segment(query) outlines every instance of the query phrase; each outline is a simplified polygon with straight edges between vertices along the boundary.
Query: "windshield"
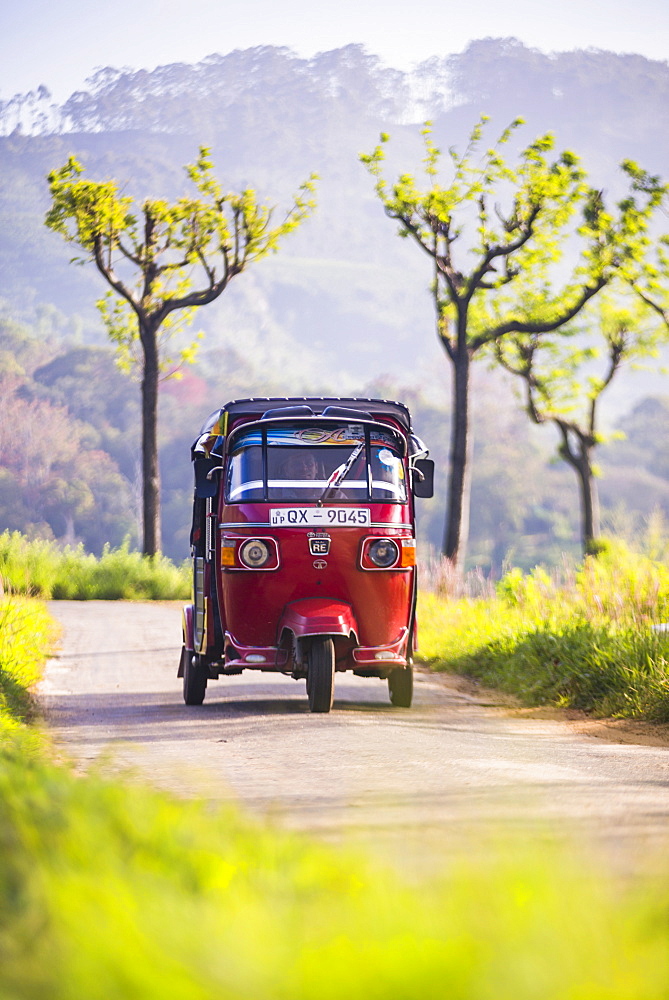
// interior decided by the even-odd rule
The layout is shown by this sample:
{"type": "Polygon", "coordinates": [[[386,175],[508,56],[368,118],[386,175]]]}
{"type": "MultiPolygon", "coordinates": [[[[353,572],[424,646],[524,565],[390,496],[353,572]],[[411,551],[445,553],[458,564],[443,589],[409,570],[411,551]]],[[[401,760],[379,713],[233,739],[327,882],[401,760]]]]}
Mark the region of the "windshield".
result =
{"type": "Polygon", "coordinates": [[[338,426],[298,426],[256,427],[239,435],[236,439],[227,464],[226,487],[226,502],[233,503],[268,500],[275,501],[315,502],[325,495],[325,503],[378,501],[406,502],[404,467],[400,451],[400,442],[392,431],[347,424],[338,426]],[[342,471],[353,455],[353,460],[342,476],[342,471]]]}

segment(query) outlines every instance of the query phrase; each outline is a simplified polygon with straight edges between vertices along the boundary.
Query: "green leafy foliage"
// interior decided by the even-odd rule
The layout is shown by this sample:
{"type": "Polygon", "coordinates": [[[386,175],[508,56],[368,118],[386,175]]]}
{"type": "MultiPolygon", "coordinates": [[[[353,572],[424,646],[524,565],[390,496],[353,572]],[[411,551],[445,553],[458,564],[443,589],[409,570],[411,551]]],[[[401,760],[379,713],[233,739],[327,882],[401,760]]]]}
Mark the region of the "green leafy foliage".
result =
{"type": "MultiPolygon", "coordinates": [[[[272,226],[272,209],[258,201],[254,191],[245,188],[240,194],[225,193],[214,174],[208,148],[201,147],[197,161],[185,170],[199,197],[182,197],[171,203],[164,199],[146,198],[138,211],[129,196],[120,194],[117,181],[91,181],[83,177],[83,168],[73,155],[62,168],[49,172],[48,179],[52,203],[44,221],[47,227],[86,252],[81,262],[92,261],[111,289],[111,295],[97,302],[110,339],[116,345],[122,368],[131,370],[134,358],[141,373],[142,431],[143,550],[148,556],[161,552],[160,475],[158,452],[158,392],[161,371],[175,375],[174,360],[165,347],[170,335],[190,322],[194,309],[217,300],[233,278],[254,262],[276,250],[281,239],[295,230],[313,209],[314,174],[302,184],[283,220],[272,226]]],[[[178,366],[193,359],[199,336],[180,350],[178,366]]]]}
{"type": "MultiPolygon", "coordinates": [[[[660,320],[665,330],[665,337],[669,332],[669,234],[665,233],[652,242],[648,240],[647,253],[635,255],[626,265],[622,275],[639,298],[660,320]]],[[[642,170],[634,163],[628,163],[627,169],[634,182],[635,190],[645,192],[657,185],[659,179],[642,170]]],[[[665,200],[668,191],[665,187],[665,200]]]]}
{"type": "Polygon", "coordinates": [[[433,141],[431,122],[424,127],[426,185],[421,189],[411,174],[402,174],[391,188],[382,174],[387,134],[373,151],[360,157],[376,181],[376,191],[388,216],[398,222],[399,235],[411,238],[435,261],[435,293],[442,343],[451,357],[465,348],[472,353],[512,332],[546,333],[563,326],[607,282],[627,257],[637,257],[647,245],[648,219],[666,190],[657,178],[640,187],[628,163],[626,171],[635,190],[618,203],[616,212],[606,210],[601,193],[587,186],[585,173],[574,153],[566,150],[551,159],[555,137],[546,132],[520,151],[513,166],[501,152],[522,122],[519,118],[501,133],[494,146],[482,150],[483,130],[487,120],[484,115],[470,134],[468,146],[462,154],[450,148],[451,178],[447,184],[438,182],[442,154],[433,141]],[[576,230],[581,238],[581,261],[560,292],[552,292],[549,269],[563,259],[566,238],[576,230]],[[508,299],[507,285],[518,289],[516,299],[508,299]]]}
{"type": "Polygon", "coordinates": [[[514,165],[502,153],[522,121],[516,118],[491,147],[481,148],[486,117],[482,116],[471,132],[464,154],[450,148],[450,176],[446,183],[440,181],[441,152],[433,141],[431,122],[423,128],[425,182],[421,188],[410,173],[402,173],[391,187],[383,174],[387,133],[373,151],[360,157],[375,181],[375,190],[387,216],[398,223],[398,235],[411,239],[431,260],[438,336],[453,370],[452,422],[447,519],[443,553],[462,568],[468,534],[471,481],[469,431],[470,364],[477,354],[495,347],[499,353],[506,337],[522,335],[538,341],[568,324],[620,269],[643,255],[648,243],[647,231],[650,217],[664,196],[665,188],[657,178],[638,179],[638,168],[628,163],[624,169],[632,190],[613,210],[607,210],[601,192],[588,186],[577,157],[569,151],[553,156],[554,137],[546,132],[520,151],[514,165]],[[569,238],[580,237],[580,258],[566,282],[556,291],[555,276],[569,238]]]}
{"type": "MultiPolygon", "coordinates": [[[[45,220],[47,227],[86,252],[82,261],[93,260],[112,288],[112,301],[102,299],[99,304],[111,340],[126,351],[142,333],[142,322],[150,319],[167,334],[166,322],[174,311],[182,313],[181,322],[193,319],[191,310],[216,298],[231,279],[253,262],[276,250],[281,239],[297,228],[313,209],[314,176],[302,185],[283,221],[272,226],[272,208],[259,202],[254,191],[247,189],[238,194],[225,192],[215,176],[209,150],[201,146],[197,161],[185,168],[198,197],[182,197],[171,203],[163,199],[146,199],[137,207],[130,196],[119,193],[118,181],[92,181],[83,177],[83,167],[72,155],[64,166],[48,175],[52,203],[45,220]]],[[[164,363],[170,365],[173,359],[165,358],[164,363]]]]}

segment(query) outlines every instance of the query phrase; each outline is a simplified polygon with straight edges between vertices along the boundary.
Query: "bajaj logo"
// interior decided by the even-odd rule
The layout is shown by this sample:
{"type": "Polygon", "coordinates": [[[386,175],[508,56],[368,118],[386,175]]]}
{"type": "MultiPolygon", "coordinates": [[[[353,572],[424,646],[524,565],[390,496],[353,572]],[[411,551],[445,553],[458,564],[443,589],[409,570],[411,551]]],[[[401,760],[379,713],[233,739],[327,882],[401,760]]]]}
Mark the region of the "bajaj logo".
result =
{"type": "Polygon", "coordinates": [[[314,556],[326,556],[329,554],[331,538],[327,535],[314,535],[309,532],[309,546],[310,554],[314,556]]]}

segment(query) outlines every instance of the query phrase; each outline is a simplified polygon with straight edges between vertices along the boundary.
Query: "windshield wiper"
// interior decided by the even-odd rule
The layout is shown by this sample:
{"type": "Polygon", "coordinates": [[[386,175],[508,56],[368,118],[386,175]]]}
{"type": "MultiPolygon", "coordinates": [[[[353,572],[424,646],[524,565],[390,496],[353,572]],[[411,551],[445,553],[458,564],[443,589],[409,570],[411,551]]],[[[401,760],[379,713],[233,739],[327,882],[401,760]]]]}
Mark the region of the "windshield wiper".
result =
{"type": "Polygon", "coordinates": [[[321,506],[327,498],[331,491],[339,486],[364,448],[366,443],[362,440],[353,450],[347,459],[333,471],[327,482],[326,487],[317,502],[317,506],[321,506]]]}

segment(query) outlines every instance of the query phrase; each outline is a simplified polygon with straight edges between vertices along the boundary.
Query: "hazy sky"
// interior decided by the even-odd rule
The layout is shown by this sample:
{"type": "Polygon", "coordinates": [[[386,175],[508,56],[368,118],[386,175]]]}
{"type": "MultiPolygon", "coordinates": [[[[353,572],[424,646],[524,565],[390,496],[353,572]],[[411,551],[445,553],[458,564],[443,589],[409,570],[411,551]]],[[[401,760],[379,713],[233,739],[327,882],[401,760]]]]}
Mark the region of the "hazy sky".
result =
{"type": "Polygon", "coordinates": [[[59,101],[70,95],[99,66],[150,68],[172,62],[196,62],[209,54],[260,45],[283,45],[306,57],[358,41],[393,67],[406,69],[429,56],[460,52],[472,38],[513,36],[545,52],[592,47],[619,52],[637,52],[655,59],[669,59],[669,0],[560,0],[552,3],[548,0],[481,0],[468,6],[464,0],[342,0],[326,5],[315,0],[113,0],[107,3],[91,0],[0,0],[0,99],[45,84],[59,101]]]}

